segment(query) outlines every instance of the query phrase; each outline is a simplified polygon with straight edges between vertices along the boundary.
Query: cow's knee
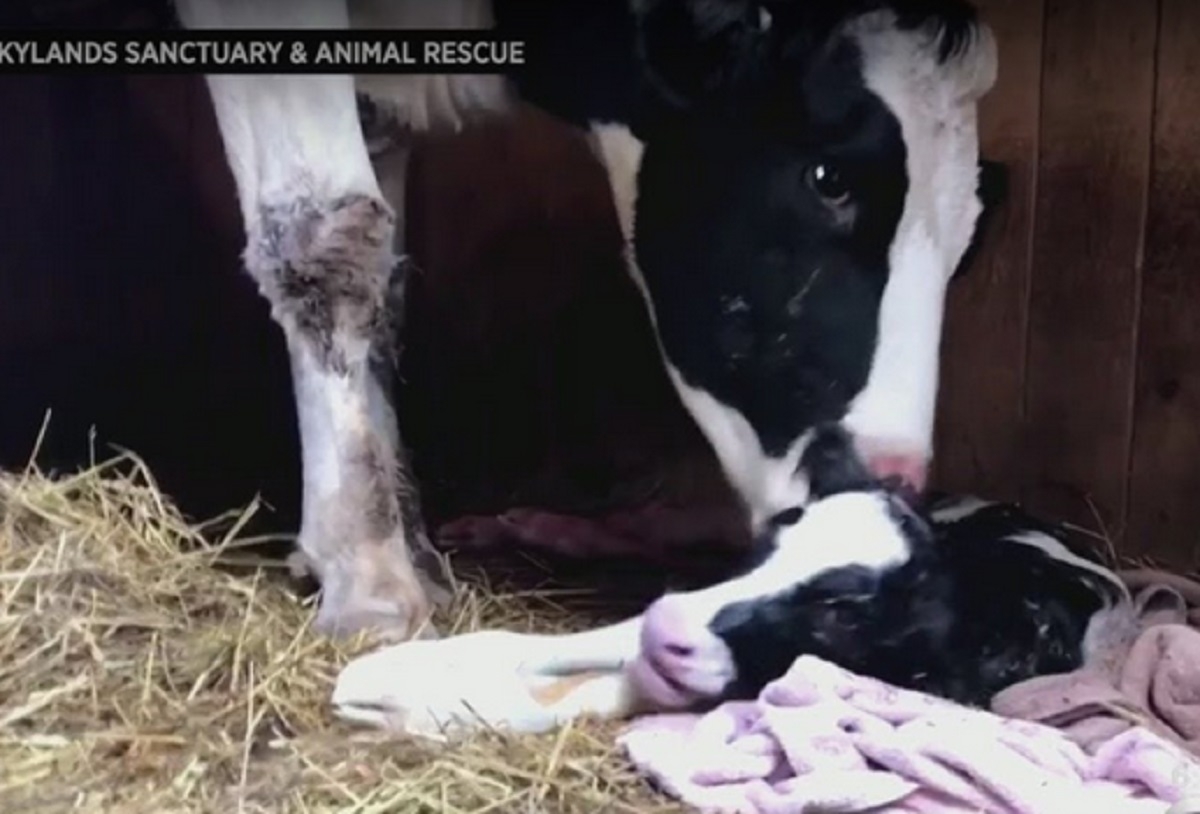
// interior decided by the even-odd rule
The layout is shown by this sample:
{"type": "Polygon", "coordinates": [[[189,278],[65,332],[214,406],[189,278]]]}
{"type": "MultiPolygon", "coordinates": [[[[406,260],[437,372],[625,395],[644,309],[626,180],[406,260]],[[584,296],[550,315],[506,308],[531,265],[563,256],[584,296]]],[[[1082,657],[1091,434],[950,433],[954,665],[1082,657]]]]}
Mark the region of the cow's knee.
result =
{"type": "Polygon", "coordinates": [[[320,369],[341,374],[366,360],[373,343],[388,336],[387,296],[394,266],[390,245],[394,228],[394,214],[381,197],[357,193],[328,198],[304,196],[260,205],[257,226],[250,232],[245,265],[270,303],[273,315],[292,339],[315,355],[314,361],[320,369]]]}

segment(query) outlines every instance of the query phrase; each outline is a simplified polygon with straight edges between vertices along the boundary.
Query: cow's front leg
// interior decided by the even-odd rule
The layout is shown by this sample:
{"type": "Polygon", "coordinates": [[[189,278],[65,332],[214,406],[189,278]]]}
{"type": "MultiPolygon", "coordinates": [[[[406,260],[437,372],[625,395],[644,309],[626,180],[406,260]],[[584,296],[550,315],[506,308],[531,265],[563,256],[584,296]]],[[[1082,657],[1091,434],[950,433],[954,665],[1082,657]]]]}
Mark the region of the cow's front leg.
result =
{"type": "MultiPolygon", "coordinates": [[[[236,188],[248,238],[244,261],[284,332],[290,356],[302,447],[303,495],[299,549],[323,586],[316,627],[326,633],[348,633],[366,627],[382,628],[405,637],[414,635],[430,615],[429,595],[414,565],[414,554],[428,550],[414,488],[399,441],[383,375],[391,363],[392,296],[396,290],[395,215],[384,199],[363,138],[351,76],[219,75],[206,78],[236,188]]],[[[348,20],[344,1],[296,0],[287,3],[246,0],[178,0],[181,21],[190,28],[347,28],[348,20]]]]}
{"type": "Polygon", "coordinates": [[[407,638],[428,618],[430,593],[421,579],[439,566],[425,536],[416,487],[405,459],[388,396],[391,341],[389,323],[398,317],[390,307],[389,287],[399,286],[390,245],[394,226],[394,214],[381,199],[371,194],[351,193],[326,201],[297,200],[278,209],[266,208],[246,254],[247,267],[261,284],[287,337],[301,437],[303,469],[303,514],[298,544],[305,560],[322,584],[322,599],[315,626],[326,633],[347,633],[366,627],[389,629],[407,638]],[[414,568],[417,558],[424,560],[424,569],[414,568]]]}

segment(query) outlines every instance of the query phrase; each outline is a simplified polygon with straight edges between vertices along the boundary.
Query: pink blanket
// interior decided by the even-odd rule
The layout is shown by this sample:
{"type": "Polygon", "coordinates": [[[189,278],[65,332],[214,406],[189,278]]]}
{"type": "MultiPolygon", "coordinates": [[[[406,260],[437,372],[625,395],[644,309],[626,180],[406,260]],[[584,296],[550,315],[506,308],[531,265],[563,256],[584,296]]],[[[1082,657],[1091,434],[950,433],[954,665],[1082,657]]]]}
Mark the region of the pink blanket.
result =
{"type": "Polygon", "coordinates": [[[631,760],[671,794],[705,811],[743,814],[801,814],[805,812],[986,812],[990,814],[1038,814],[1066,810],[1129,814],[1193,814],[1200,811],[1200,631],[1187,604],[1200,604],[1200,584],[1154,572],[1123,574],[1131,588],[1140,589],[1136,601],[1098,626],[1090,661],[1076,672],[1024,681],[999,695],[993,707],[1008,717],[971,709],[854,674],[814,657],[801,657],[786,676],[766,687],[757,701],[725,704],[707,715],[657,715],[638,721],[620,740],[631,760]]]}
{"type": "Polygon", "coordinates": [[[703,716],[682,714],[649,716],[633,724],[619,739],[631,760],[667,792],[704,811],[755,814],[801,814],[805,812],[984,812],[999,814],[1042,814],[1058,811],[1088,811],[1109,814],[1166,814],[1172,803],[1195,796],[1200,773],[1191,756],[1173,744],[1138,726],[1121,733],[1090,754],[1059,730],[1036,723],[1004,718],[858,676],[817,658],[805,656],[781,679],[768,686],[755,702],[728,703],[703,716]]]}

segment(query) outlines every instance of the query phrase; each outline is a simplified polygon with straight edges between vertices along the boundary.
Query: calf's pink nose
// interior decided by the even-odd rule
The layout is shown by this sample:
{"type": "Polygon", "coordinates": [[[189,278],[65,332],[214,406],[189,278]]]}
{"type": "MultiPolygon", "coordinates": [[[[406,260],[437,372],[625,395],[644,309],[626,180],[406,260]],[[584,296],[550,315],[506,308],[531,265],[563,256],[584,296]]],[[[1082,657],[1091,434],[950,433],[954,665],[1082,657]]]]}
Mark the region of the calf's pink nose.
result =
{"type": "Polygon", "coordinates": [[[652,604],[644,614],[641,635],[642,654],[653,660],[661,662],[688,658],[693,655],[706,639],[708,632],[705,625],[688,612],[685,602],[672,594],[661,598],[652,604]]]}

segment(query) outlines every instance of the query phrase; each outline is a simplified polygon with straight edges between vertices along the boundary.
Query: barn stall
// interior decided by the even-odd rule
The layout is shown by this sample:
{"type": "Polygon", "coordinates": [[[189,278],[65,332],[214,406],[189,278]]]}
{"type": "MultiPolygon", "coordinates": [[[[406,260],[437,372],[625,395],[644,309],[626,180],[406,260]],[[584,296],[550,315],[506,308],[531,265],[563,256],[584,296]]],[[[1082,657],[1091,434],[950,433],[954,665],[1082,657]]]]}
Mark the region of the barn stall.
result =
{"type": "MultiPolygon", "coordinates": [[[[17,473],[4,481],[0,571],[17,573],[52,542],[109,579],[98,594],[67,568],[38,586],[2,589],[8,668],[0,677],[0,795],[54,810],[228,810],[366,810],[389,801],[412,810],[477,810],[500,798],[513,810],[669,810],[622,766],[603,727],[544,738],[483,737],[455,755],[351,737],[324,714],[330,676],[354,648],[305,639],[306,612],[278,580],[243,566],[219,577],[195,565],[217,557],[194,522],[264,498],[239,535],[295,528],[299,463],[282,340],[238,263],[240,224],[205,90],[198,77],[0,77],[0,97],[15,115],[0,126],[6,182],[0,190],[0,376],[0,465],[17,473]],[[35,444],[44,469],[67,471],[123,445],[148,463],[62,481],[21,474],[35,444]],[[201,688],[188,706],[148,688],[156,671],[201,688]],[[151,642],[190,639],[204,644],[167,652],[151,642]]],[[[1186,572],[1200,564],[1200,366],[1200,285],[1191,269],[1200,259],[1200,10],[1186,0],[987,0],[979,4],[1001,41],[1001,75],[982,109],[983,152],[1009,167],[1009,190],[970,272],[953,287],[947,316],[935,486],[1023,502],[1129,558],[1148,557],[1186,572]]],[[[406,339],[402,418],[433,521],[528,502],[584,512],[586,499],[631,504],[665,479],[681,501],[727,500],[704,449],[661,375],[620,264],[605,180],[577,136],[534,110],[513,120],[416,146],[408,196],[408,242],[418,266],[406,339]],[[593,353],[597,333],[604,334],[608,353],[593,353]]],[[[572,603],[545,589],[531,591],[522,572],[511,587],[473,584],[461,594],[450,624],[582,625],[616,608],[561,610],[572,603]]],[[[81,3],[70,17],[116,13],[81,3]]]]}

